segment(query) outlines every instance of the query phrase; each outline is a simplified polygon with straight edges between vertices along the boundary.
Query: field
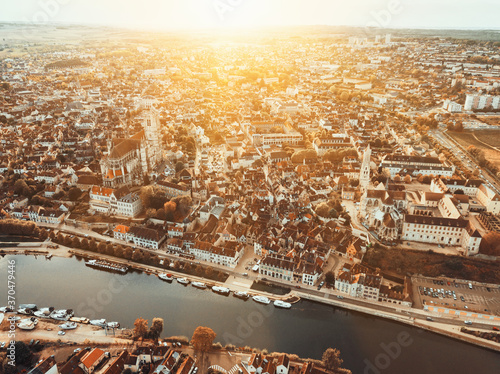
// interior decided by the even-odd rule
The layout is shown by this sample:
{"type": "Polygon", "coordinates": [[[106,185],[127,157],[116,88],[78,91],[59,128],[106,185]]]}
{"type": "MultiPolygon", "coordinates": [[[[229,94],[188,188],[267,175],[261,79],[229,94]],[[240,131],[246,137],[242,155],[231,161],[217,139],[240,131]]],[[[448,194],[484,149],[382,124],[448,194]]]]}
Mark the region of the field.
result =
{"type": "Polygon", "coordinates": [[[419,274],[430,277],[437,277],[443,275],[450,278],[464,279],[481,282],[493,283],[500,284],[500,262],[496,261],[497,262],[453,256],[448,256],[441,254],[417,251],[405,250],[394,248],[378,249],[370,248],[367,252],[363,260],[365,264],[384,270],[391,271],[406,275],[410,275],[419,274]]]}
{"type": "Polygon", "coordinates": [[[455,132],[448,132],[448,134],[454,138],[457,142],[466,148],[470,145],[472,145],[484,151],[486,159],[493,163],[498,167],[500,167],[500,130],[475,130],[477,131],[455,132]]]}

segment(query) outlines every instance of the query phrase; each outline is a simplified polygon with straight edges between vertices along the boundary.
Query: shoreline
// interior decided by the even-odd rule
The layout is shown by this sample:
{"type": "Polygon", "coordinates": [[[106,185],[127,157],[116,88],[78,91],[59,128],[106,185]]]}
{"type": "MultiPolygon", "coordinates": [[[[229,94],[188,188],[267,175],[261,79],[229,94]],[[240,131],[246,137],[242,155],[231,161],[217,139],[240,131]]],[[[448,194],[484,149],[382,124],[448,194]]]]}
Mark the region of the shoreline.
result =
{"type": "MultiPolygon", "coordinates": [[[[500,343],[491,341],[460,332],[461,325],[453,325],[426,320],[430,313],[413,308],[408,308],[403,312],[404,307],[397,308],[400,312],[395,311],[391,312],[376,309],[364,300],[351,300],[365,305],[355,305],[351,303],[340,301],[345,299],[340,299],[332,295],[327,296],[324,292],[318,292],[326,296],[315,296],[311,293],[300,290],[293,290],[285,295],[277,295],[263,291],[246,289],[240,286],[232,285],[230,291],[243,291],[248,293],[250,297],[257,295],[267,296],[271,301],[278,300],[286,300],[294,297],[361,313],[366,315],[385,319],[418,328],[490,350],[500,352],[500,343]],[[418,316],[423,321],[416,321],[416,317],[411,317],[410,313],[418,316]]],[[[37,249],[17,247],[12,249],[1,248],[6,255],[41,255],[46,256],[48,252],[55,257],[70,258],[74,256],[106,260],[125,265],[134,270],[158,276],[159,273],[169,271],[177,277],[184,277],[192,281],[201,281],[208,284],[227,286],[223,283],[170,270],[163,269],[148,265],[139,264],[134,262],[105,255],[89,256],[87,251],[66,247],[60,245],[57,249],[37,249]]],[[[449,321],[458,321],[448,318],[442,318],[449,321]]],[[[379,307],[387,307],[381,303],[379,307]]],[[[474,326],[476,330],[481,328],[474,326]]]]}

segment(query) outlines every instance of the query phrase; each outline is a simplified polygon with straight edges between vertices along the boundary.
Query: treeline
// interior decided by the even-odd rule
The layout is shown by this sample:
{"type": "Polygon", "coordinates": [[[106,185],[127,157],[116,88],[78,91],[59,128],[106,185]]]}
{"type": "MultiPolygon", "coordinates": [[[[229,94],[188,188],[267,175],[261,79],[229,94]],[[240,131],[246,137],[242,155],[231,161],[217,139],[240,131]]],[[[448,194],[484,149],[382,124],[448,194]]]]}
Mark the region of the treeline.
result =
{"type": "Polygon", "coordinates": [[[498,343],[500,343],[500,334],[491,332],[481,331],[470,330],[463,327],[462,326],[461,331],[461,332],[472,335],[476,337],[477,337],[488,340],[498,343]]]}
{"type": "Polygon", "coordinates": [[[138,248],[135,249],[129,246],[119,245],[98,241],[93,238],[90,239],[86,238],[81,239],[77,236],[64,235],[61,233],[56,234],[50,231],[49,237],[54,242],[72,248],[80,249],[91,252],[115,257],[146,265],[158,267],[167,270],[171,270],[189,275],[206,278],[215,281],[224,281],[229,277],[227,273],[220,271],[209,266],[204,266],[186,261],[177,261],[171,262],[167,259],[162,259],[155,253],[138,248]]]}
{"type": "Polygon", "coordinates": [[[38,238],[40,234],[40,230],[34,222],[28,221],[23,221],[15,219],[5,219],[0,221],[0,233],[4,235],[32,236],[38,238]]]}
{"type": "Polygon", "coordinates": [[[57,61],[53,63],[47,64],[45,67],[45,69],[67,68],[70,67],[89,66],[89,64],[79,59],[69,59],[67,60],[63,60],[57,61]]]}

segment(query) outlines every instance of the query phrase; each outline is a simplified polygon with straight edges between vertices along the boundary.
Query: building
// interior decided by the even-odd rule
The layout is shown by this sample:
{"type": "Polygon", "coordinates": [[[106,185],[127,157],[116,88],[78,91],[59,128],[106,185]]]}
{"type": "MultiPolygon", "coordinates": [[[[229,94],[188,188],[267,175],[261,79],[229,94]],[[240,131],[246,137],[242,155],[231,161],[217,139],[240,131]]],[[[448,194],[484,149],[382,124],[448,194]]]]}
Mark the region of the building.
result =
{"type": "Polygon", "coordinates": [[[363,160],[360,172],[359,179],[360,186],[362,191],[366,191],[367,188],[370,182],[370,170],[371,154],[371,150],[369,144],[368,146],[364,152],[363,156],[363,160]]]}
{"type": "Polygon", "coordinates": [[[58,368],[56,362],[53,355],[45,359],[40,361],[33,369],[28,372],[28,374],[59,374],[58,368]]]}
{"type": "Polygon", "coordinates": [[[423,156],[415,156],[397,155],[394,154],[385,156],[379,167],[388,169],[392,179],[398,174],[401,175],[411,174],[416,175],[420,174],[425,175],[429,175],[449,177],[453,176],[455,169],[454,165],[442,164],[439,158],[423,156]]]}
{"type": "Polygon", "coordinates": [[[189,249],[189,253],[193,255],[197,259],[233,268],[236,266],[243,252],[244,245],[236,242],[226,242],[220,246],[216,246],[211,243],[197,240],[193,246],[189,249]]]}
{"type": "Polygon", "coordinates": [[[295,264],[292,258],[277,254],[270,254],[261,260],[261,263],[259,267],[259,274],[265,276],[269,276],[274,278],[281,279],[288,281],[293,281],[294,277],[295,264]]]}
{"type": "Polygon", "coordinates": [[[453,246],[461,247],[465,255],[472,255],[478,253],[481,240],[481,235],[470,222],[461,217],[457,218],[434,217],[430,216],[405,214],[401,234],[401,239],[406,240],[453,246]]]}
{"type": "Polygon", "coordinates": [[[160,138],[158,111],[152,107],[144,114],[143,123],[143,130],[128,138],[117,138],[113,139],[108,142],[108,153],[107,157],[102,157],[100,163],[104,186],[115,188],[125,185],[129,186],[142,184],[144,176],[152,172],[162,159],[162,151],[160,145],[160,138]]]}
{"type": "Polygon", "coordinates": [[[105,357],[105,352],[98,348],[94,348],[86,353],[81,359],[79,366],[86,374],[92,374],[96,368],[105,357]]]}
{"type": "Polygon", "coordinates": [[[480,184],[482,185],[478,188],[477,197],[478,201],[485,207],[487,212],[495,214],[500,214],[500,196],[496,193],[490,188],[484,184],[480,184]]]}
{"type": "Polygon", "coordinates": [[[482,95],[467,95],[464,106],[464,111],[485,110],[496,110],[500,109],[500,96],[482,95]]]}

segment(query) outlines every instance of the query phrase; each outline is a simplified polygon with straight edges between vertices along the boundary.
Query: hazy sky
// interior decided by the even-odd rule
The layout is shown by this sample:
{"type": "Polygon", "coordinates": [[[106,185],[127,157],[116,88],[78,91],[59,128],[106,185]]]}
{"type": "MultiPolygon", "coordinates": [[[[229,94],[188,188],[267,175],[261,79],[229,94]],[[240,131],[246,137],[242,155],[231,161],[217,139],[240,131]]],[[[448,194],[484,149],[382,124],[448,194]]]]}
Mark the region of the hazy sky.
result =
{"type": "Polygon", "coordinates": [[[93,24],[139,28],[159,28],[161,29],[264,26],[273,25],[343,25],[393,27],[440,28],[500,28],[500,0],[15,0],[0,0],[0,21],[22,21],[36,23],[59,22],[93,24]]]}

